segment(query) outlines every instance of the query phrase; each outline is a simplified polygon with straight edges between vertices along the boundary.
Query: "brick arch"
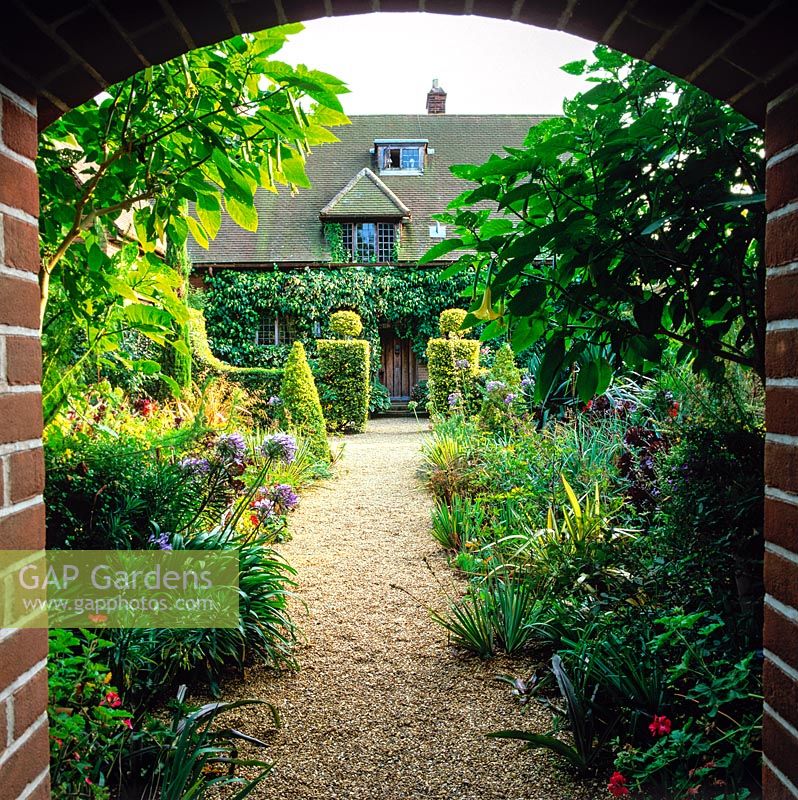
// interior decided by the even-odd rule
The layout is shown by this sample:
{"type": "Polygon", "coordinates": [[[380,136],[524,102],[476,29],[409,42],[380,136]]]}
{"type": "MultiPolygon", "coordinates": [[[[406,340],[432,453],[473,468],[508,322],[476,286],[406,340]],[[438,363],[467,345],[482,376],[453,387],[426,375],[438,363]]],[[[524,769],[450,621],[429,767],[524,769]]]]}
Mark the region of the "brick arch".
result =
{"type": "MultiPolygon", "coordinates": [[[[37,249],[38,194],[34,164],[37,130],[104,88],[147,66],[243,31],[259,29],[289,21],[376,11],[420,11],[491,16],[559,30],[609,45],[684,77],[766,127],[768,229],[766,239],[768,336],[767,340],[766,557],[764,784],[768,800],[798,798],[798,562],[798,54],[794,50],[798,5],[794,0],[7,0],[0,12],[0,549],[44,547],[42,428],[40,393],[41,359],[38,330],[37,249]]],[[[49,796],[47,764],[45,637],[41,631],[0,631],[0,783],[4,799],[43,800],[49,796]]]]}

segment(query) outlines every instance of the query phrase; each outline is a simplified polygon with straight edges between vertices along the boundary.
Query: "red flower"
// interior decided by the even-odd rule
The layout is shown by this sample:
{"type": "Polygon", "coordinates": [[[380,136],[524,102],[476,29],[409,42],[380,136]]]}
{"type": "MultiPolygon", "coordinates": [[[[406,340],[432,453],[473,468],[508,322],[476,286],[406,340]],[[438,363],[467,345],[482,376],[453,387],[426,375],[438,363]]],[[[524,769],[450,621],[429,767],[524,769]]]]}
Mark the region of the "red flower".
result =
{"type": "Polygon", "coordinates": [[[648,726],[651,733],[655,738],[670,734],[672,729],[672,723],[670,719],[665,716],[660,716],[654,715],[652,723],[648,726]]]}
{"type": "Polygon", "coordinates": [[[122,704],[121,698],[117,693],[113,691],[109,691],[99,705],[107,705],[111,708],[119,708],[122,704]]]}
{"type": "Polygon", "coordinates": [[[85,779],[85,783],[89,785],[92,785],[93,783],[89,777],[86,777],[85,779]]]}
{"type": "Polygon", "coordinates": [[[613,797],[622,797],[630,794],[628,787],[626,785],[626,778],[619,772],[617,771],[613,773],[607,786],[608,790],[613,797]]]}
{"type": "Polygon", "coordinates": [[[680,405],[678,402],[673,402],[670,409],[669,409],[668,413],[671,418],[675,418],[678,416],[680,405]]]}
{"type": "Polygon", "coordinates": [[[253,526],[253,527],[257,527],[260,523],[260,520],[257,514],[251,514],[250,517],[250,521],[253,526]]]}
{"type": "Polygon", "coordinates": [[[122,724],[132,731],[133,729],[132,723],[131,719],[127,718],[122,720],[122,724]]]}

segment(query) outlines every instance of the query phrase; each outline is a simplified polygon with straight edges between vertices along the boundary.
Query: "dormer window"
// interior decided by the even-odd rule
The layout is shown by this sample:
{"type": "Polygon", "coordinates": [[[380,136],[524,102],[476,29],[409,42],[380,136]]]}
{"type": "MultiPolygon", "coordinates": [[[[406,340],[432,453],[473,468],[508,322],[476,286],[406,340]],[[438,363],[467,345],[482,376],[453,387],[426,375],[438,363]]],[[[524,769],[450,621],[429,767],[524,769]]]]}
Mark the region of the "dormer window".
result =
{"type": "Polygon", "coordinates": [[[376,140],[374,149],[378,171],[382,174],[391,173],[395,174],[418,175],[423,174],[428,141],[424,140],[376,140]]]}
{"type": "Polygon", "coordinates": [[[347,223],[342,225],[342,237],[344,250],[352,261],[356,263],[389,263],[396,260],[396,248],[398,244],[397,225],[393,223],[373,222],[347,223]]]}

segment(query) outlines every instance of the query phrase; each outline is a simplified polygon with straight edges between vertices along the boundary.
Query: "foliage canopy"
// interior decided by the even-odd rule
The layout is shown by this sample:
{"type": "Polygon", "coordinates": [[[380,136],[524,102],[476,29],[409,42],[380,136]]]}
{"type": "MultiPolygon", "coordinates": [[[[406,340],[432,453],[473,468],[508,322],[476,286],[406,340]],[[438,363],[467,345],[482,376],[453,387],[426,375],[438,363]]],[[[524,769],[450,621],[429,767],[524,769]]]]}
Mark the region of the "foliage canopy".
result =
{"type": "Polygon", "coordinates": [[[694,359],[695,369],[712,372],[724,359],[764,372],[764,323],[763,309],[764,173],[761,130],[730,108],[659,69],[598,46],[593,63],[575,62],[562,67],[569,74],[586,75],[596,86],[564,104],[564,115],[541,122],[530,130],[524,146],[490,158],[485,164],[453,166],[456,175],[477,184],[457,198],[440,219],[456,227],[456,235],[428,251],[421,263],[461,249],[467,251],[446,274],[476,268],[474,299],[466,325],[489,321],[482,339],[507,335],[518,353],[534,345],[542,352],[536,386],[537,400],[544,400],[562,367],[580,362],[579,393],[586,400],[607,388],[614,364],[642,370],[660,360],[666,348],[674,347],[678,359],[694,359]]]}
{"type": "Polygon", "coordinates": [[[162,262],[159,252],[165,240],[180,248],[189,234],[205,248],[220,230],[223,206],[233,221],[249,231],[258,227],[254,196],[258,188],[276,192],[279,185],[295,188],[309,186],[303,163],[312,146],[337,140],[328,126],[347,123],[337,96],[347,90],[337,78],[299,65],[295,68],[271,58],[291,34],[301,31],[302,25],[287,25],[192,51],[177,59],[142,71],[60,118],[42,134],[38,164],[42,201],[41,228],[42,267],[40,277],[45,357],[44,398],[47,411],[73,391],[83,369],[121,361],[127,366],[157,372],[158,364],[130,359],[123,348],[125,334],[134,330],[161,345],[185,349],[185,337],[174,335],[178,326],[186,326],[186,306],[180,299],[183,277],[162,262]]]}

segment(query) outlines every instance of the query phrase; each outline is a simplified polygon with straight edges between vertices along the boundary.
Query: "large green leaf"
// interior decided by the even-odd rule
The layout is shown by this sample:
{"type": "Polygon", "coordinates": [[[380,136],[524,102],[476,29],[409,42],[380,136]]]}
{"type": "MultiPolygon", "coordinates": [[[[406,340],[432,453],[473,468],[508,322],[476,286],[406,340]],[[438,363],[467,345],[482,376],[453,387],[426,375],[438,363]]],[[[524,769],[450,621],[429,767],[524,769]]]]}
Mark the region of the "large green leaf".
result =
{"type": "Polygon", "coordinates": [[[256,233],[258,226],[258,214],[253,201],[247,203],[243,202],[239,202],[236,198],[225,196],[225,205],[228,212],[233,221],[246,230],[256,233]]]}

